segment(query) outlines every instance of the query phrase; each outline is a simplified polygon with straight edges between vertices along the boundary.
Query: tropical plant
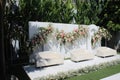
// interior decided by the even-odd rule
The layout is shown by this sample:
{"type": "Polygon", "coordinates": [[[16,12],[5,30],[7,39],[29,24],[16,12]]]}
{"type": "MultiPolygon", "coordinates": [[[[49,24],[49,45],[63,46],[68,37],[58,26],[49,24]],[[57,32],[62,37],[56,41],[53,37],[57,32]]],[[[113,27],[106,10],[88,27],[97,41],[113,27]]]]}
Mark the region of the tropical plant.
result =
{"type": "Polygon", "coordinates": [[[102,10],[102,6],[104,5],[100,4],[104,1],[100,0],[97,1],[93,0],[83,0],[85,1],[81,0],[76,0],[75,4],[76,8],[75,7],[76,13],[75,12],[74,16],[76,23],[81,24],[97,24],[98,23],[100,19],[99,18],[99,14],[100,14],[102,10]]]}
{"type": "MultiPolygon", "coordinates": [[[[21,18],[22,20],[20,13],[19,12],[19,8],[16,3],[15,0],[11,1],[13,0],[8,0],[6,3],[5,7],[4,16],[4,24],[5,28],[4,28],[6,32],[5,31],[6,46],[9,46],[9,44],[12,44],[12,40],[19,40],[20,50],[22,53],[25,52],[26,42],[26,31],[24,29],[23,24],[20,23],[22,23],[21,18]]],[[[9,51],[10,50],[5,50],[8,51],[9,51]]],[[[10,52],[6,52],[8,53],[10,52]]]]}
{"type": "Polygon", "coordinates": [[[62,23],[72,23],[73,19],[73,6],[74,8],[72,1],[73,0],[68,0],[64,1],[62,0],[60,13],[61,17],[60,19],[62,23]]]}
{"type": "Polygon", "coordinates": [[[120,2],[119,0],[109,0],[105,2],[107,3],[105,4],[103,9],[101,13],[99,19],[100,17],[100,22],[98,23],[102,26],[103,26],[108,29],[114,31],[120,31],[120,16],[119,18],[120,12],[120,7],[119,9],[120,5],[119,6],[120,2]]]}
{"type": "Polygon", "coordinates": [[[29,15],[28,21],[29,20],[37,21],[52,22],[57,22],[66,23],[70,23],[72,21],[73,17],[72,8],[73,8],[72,4],[72,0],[62,1],[64,0],[43,0],[45,1],[41,0],[31,0],[29,1],[23,0],[20,1],[21,13],[25,15],[29,15]],[[27,12],[29,13],[26,13],[27,12]]]}

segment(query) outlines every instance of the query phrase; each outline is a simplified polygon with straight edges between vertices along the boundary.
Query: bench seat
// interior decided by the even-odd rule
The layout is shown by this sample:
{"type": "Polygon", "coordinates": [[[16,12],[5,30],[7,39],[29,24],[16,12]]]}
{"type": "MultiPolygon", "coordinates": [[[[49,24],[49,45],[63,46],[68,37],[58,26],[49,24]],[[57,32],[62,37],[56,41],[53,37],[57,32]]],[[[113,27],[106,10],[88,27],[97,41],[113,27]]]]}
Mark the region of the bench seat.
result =
{"type": "Polygon", "coordinates": [[[42,52],[39,52],[36,56],[36,60],[35,64],[36,62],[36,67],[41,67],[53,65],[59,64],[63,64],[64,62],[64,57],[60,54],[56,52],[50,51],[46,51],[42,52]]]}
{"type": "Polygon", "coordinates": [[[117,51],[113,49],[106,47],[100,47],[96,49],[96,54],[95,55],[97,56],[104,57],[117,55],[117,51]]]}
{"type": "Polygon", "coordinates": [[[95,58],[94,57],[94,55],[87,50],[85,49],[76,49],[74,50],[73,50],[69,53],[71,53],[71,60],[76,62],[79,61],[87,60],[95,58]]]}

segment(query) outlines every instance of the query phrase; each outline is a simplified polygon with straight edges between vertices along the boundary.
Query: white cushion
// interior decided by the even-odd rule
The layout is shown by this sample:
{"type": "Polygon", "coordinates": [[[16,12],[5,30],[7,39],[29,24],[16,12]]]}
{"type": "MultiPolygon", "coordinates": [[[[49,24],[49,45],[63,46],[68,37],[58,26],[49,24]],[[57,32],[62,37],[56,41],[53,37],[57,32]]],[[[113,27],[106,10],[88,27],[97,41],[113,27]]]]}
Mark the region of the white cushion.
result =
{"type": "Polygon", "coordinates": [[[39,52],[36,56],[36,67],[51,66],[49,65],[63,64],[64,62],[64,57],[60,54],[56,52],[50,51],[46,51],[42,52],[39,52]]]}
{"type": "Polygon", "coordinates": [[[87,50],[85,49],[75,49],[77,50],[73,50],[69,53],[71,53],[71,60],[74,61],[79,61],[93,59],[94,57],[94,55],[87,50]]]}
{"type": "Polygon", "coordinates": [[[103,57],[115,55],[117,54],[117,51],[113,49],[106,47],[100,47],[96,49],[96,54],[94,55],[103,57]]]}

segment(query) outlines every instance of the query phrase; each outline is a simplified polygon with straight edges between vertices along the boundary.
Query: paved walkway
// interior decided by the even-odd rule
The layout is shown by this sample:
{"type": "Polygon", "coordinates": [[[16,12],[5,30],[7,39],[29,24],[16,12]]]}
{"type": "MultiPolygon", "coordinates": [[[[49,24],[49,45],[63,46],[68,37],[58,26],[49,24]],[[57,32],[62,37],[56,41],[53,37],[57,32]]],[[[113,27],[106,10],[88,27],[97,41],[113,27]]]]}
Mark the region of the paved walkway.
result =
{"type": "Polygon", "coordinates": [[[120,73],[116,73],[118,74],[115,74],[111,76],[101,79],[99,80],[120,80],[120,73]]]}
{"type": "Polygon", "coordinates": [[[49,75],[52,75],[50,74],[54,75],[60,72],[67,72],[72,70],[81,69],[85,67],[90,66],[97,65],[101,63],[108,62],[115,60],[120,59],[120,55],[117,55],[115,56],[103,58],[97,57],[95,55],[95,58],[91,60],[79,62],[76,63],[71,61],[72,60],[65,60],[64,63],[65,64],[53,66],[42,68],[35,68],[35,66],[31,66],[27,65],[29,66],[24,66],[24,69],[26,73],[27,73],[31,80],[33,80],[35,78],[41,77],[49,75]]]}

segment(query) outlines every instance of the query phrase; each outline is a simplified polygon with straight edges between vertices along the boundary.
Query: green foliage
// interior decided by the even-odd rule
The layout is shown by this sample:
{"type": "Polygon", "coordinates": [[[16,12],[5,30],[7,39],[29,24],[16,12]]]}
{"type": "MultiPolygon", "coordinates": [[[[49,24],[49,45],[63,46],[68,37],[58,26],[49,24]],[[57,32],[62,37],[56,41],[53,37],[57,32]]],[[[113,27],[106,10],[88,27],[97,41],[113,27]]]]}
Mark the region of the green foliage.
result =
{"type": "MultiPolygon", "coordinates": [[[[5,6],[4,17],[4,25],[5,27],[4,28],[6,32],[5,33],[6,46],[10,46],[8,45],[11,44],[12,39],[17,40],[15,39],[19,40],[20,44],[19,42],[20,48],[21,53],[25,52],[27,50],[26,47],[26,40],[27,38],[26,33],[27,35],[26,29],[28,28],[24,29],[26,28],[22,26],[24,26],[24,22],[22,20],[23,18],[20,13],[19,9],[20,8],[16,6],[14,2],[14,0],[13,1],[9,0],[7,0],[7,2],[5,6]]],[[[8,53],[10,53],[9,51],[8,53]]]]}
{"type": "Polygon", "coordinates": [[[67,0],[66,2],[62,1],[62,2],[61,6],[62,4],[61,9],[61,13],[60,11],[61,19],[62,21],[60,22],[67,23],[71,23],[73,19],[73,9],[72,0],[67,0]]]}
{"type": "Polygon", "coordinates": [[[75,10],[78,12],[74,14],[75,16],[74,15],[76,22],[76,23],[81,24],[97,24],[99,21],[99,17],[97,16],[101,13],[102,9],[102,5],[101,2],[103,1],[99,0],[98,1],[98,2],[94,0],[84,0],[86,1],[80,0],[76,0],[76,6],[75,10]]]}
{"type": "MultiPolygon", "coordinates": [[[[100,0],[74,0],[74,3],[73,0],[19,0],[19,9],[16,10],[16,14],[14,16],[12,13],[11,8],[11,4],[12,6],[11,0],[7,0],[8,6],[5,7],[4,19],[4,23],[6,32],[5,34],[8,38],[16,38],[20,40],[21,44],[20,44],[23,50],[20,51],[28,50],[26,48],[26,42],[28,38],[28,22],[31,21],[51,22],[65,23],[69,23],[86,24],[95,24],[101,26],[103,26],[110,30],[117,31],[119,31],[120,29],[120,16],[119,18],[120,12],[120,2],[119,0],[113,1],[115,0],[106,0],[108,1],[100,0]],[[17,29],[18,26],[22,26],[22,31],[19,29],[17,29]],[[19,24],[13,26],[13,22],[14,23],[19,24]],[[75,22],[73,22],[73,20],[74,18],[75,22]]],[[[12,0],[14,1],[16,0],[12,0]]]]}
{"type": "Polygon", "coordinates": [[[108,0],[106,3],[106,5],[104,5],[104,8],[101,13],[100,16],[101,21],[99,22],[100,24],[101,25],[105,27],[110,30],[116,31],[120,31],[120,16],[119,18],[120,14],[120,7],[119,3],[120,5],[120,0],[115,0],[117,1],[112,0],[108,0]]]}
{"type": "Polygon", "coordinates": [[[35,21],[52,22],[58,22],[65,23],[69,23],[71,22],[73,18],[73,14],[72,9],[73,8],[72,4],[72,0],[62,1],[64,0],[43,0],[45,1],[41,0],[32,0],[28,1],[24,0],[21,0],[20,3],[21,12],[24,18],[25,17],[27,16],[27,20],[26,18],[27,22],[28,20],[35,21]]]}
{"type": "Polygon", "coordinates": [[[118,23],[115,24],[113,21],[108,21],[107,25],[106,25],[108,29],[110,29],[114,31],[119,31],[120,29],[120,24],[118,23]]]}

